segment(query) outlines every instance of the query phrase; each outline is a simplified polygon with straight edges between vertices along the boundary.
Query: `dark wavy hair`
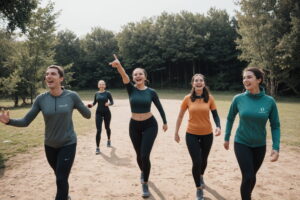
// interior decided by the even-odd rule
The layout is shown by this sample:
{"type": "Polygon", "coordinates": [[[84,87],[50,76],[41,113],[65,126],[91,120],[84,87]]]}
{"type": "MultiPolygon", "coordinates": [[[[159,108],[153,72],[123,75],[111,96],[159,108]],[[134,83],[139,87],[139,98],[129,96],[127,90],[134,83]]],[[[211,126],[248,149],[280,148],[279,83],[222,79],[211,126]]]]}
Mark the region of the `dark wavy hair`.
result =
{"type": "Polygon", "coordinates": [[[253,73],[257,79],[261,79],[261,82],[259,83],[260,87],[263,83],[264,81],[264,73],[260,68],[256,67],[247,67],[243,70],[242,75],[243,78],[243,74],[247,71],[249,71],[253,72],[253,73]]]}
{"type": "MultiPolygon", "coordinates": [[[[201,74],[194,74],[194,75],[191,80],[192,90],[191,88],[190,97],[192,102],[194,102],[196,99],[196,94],[194,86],[193,88],[193,83],[196,76],[201,76],[204,80],[205,82],[205,76],[201,74]]],[[[208,88],[205,84],[205,87],[203,89],[203,93],[202,95],[205,103],[207,103],[209,100],[209,95],[210,93],[208,88]]]]}

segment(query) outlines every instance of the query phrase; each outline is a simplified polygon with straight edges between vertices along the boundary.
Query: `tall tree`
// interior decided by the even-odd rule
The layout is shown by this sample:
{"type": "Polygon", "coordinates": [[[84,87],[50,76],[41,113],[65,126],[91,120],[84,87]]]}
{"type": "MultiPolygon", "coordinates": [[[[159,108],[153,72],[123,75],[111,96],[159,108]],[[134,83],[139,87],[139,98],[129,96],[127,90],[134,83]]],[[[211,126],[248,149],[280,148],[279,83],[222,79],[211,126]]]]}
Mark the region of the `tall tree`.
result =
{"type": "Polygon", "coordinates": [[[17,27],[21,29],[23,33],[24,32],[26,31],[26,27],[31,17],[32,12],[36,9],[38,2],[38,0],[4,0],[0,1],[0,17],[7,21],[7,30],[10,31],[14,31],[17,27]]]}
{"type": "Polygon", "coordinates": [[[117,53],[117,42],[115,36],[112,31],[106,30],[98,27],[92,29],[92,32],[86,35],[87,36],[80,41],[80,57],[78,61],[74,63],[74,80],[73,84],[76,84],[77,87],[84,88],[96,86],[99,79],[104,79],[109,86],[113,83],[112,81],[115,77],[112,69],[108,65],[109,62],[111,62],[112,56],[113,53],[117,53]]]}
{"type": "Polygon", "coordinates": [[[65,31],[59,31],[56,37],[55,54],[54,58],[56,63],[63,66],[69,64],[74,63],[79,59],[80,53],[80,41],[76,34],[69,30],[65,30],[65,31]]]}
{"type": "MultiPolygon", "coordinates": [[[[284,36],[289,34],[290,40],[294,40],[297,34],[290,34],[297,23],[293,26],[292,14],[299,6],[299,1],[295,0],[242,0],[238,2],[241,7],[241,12],[237,13],[238,24],[239,26],[238,32],[241,36],[241,38],[237,40],[238,46],[242,53],[240,58],[247,61],[252,65],[260,66],[266,72],[267,78],[267,87],[271,95],[276,96],[278,87],[282,79],[290,76],[289,71],[284,69],[282,61],[283,42],[281,46],[280,44],[283,38],[287,41],[288,36],[284,36]]],[[[289,62],[295,62],[291,58],[289,62]]],[[[288,66],[286,62],[286,59],[284,66],[288,66]]]]}
{"type": "Polygon", "coordinates": [[[37,92],[37,88],[41,86],[38,80],[42,80],[43,75],[45,68],[49,65],[54,63],[54,53],[55,41],[56,19],[59,13],[54,12],[54,3],[49,2],[44,8],[38,8],[36,12],[32,16],[30,23],[28,27],[28,32],[26,35],[27,38],[26,45],[28,49],[30,60],[29,65],[33,71],[29,80],[31,80],[32,84],[31,90],[30,95],[31,93],[31,103],[33,99],[37,92]]]}

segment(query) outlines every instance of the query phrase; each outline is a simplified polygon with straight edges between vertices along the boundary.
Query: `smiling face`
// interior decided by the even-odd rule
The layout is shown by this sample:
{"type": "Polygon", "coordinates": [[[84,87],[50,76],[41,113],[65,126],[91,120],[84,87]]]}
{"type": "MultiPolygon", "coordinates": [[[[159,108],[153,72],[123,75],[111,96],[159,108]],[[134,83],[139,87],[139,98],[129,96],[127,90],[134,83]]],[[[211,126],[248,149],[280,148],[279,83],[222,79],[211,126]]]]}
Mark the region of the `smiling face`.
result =
{"type": "Polygon", "coordinates": [[[133,78],[133,80],[136,84],[137,85],[143,85],[145,84],[145,80],[147,80],[147,78],[144,70],[140,68],[136,68],[133,72],[132,74],[133,78]]]}
{"type": "Polygon", "coordinates": [[[192,86],[195,90],[196,93],[199,92],[203,91],[204,86],[205,88],[205,84],[204,77],[202,75],[198,74],[199,75],[195,75],[192,79],[192,86]]]}
{"type": "Polygon", "coordinates": [[[253,72],[251,71],[244,71],[243,76],[243,84],[246,90],[251,91],[249,92],[254,91],[255,91],[259,90],[259,86],[262,80],[261,79],[257,79],[257,78],[253,72]]]}
{"type": "Polygon", "coordinates": [[[105,91],[106,85],[105,81],[101,80],[98,82],[98,86],[99,90],[103,91],[104,89],[105,91]]]}
{"type": "Polygon", "coordinates": [[[61,82],[62,82],[64,78],[60,76],[59,71],[58,73],[58,69],[54,68],[48,68],[45,75],[45,81],[49,89],[53,89],[60,88],[61,86],[61,82]]]}

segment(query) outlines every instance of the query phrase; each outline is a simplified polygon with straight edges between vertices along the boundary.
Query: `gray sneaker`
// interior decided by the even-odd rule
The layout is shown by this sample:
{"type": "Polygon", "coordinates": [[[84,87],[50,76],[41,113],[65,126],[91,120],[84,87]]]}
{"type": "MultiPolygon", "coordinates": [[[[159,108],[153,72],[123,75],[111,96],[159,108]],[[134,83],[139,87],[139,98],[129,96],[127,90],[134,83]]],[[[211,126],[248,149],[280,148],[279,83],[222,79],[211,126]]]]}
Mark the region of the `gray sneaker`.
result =
{"type": "Polygon", "coordinates": [[[109,139],[107,142],[107,147],[111,147],[111,141],[109,139]]]}
{"type": "Polygon", "coordinates": [[[197,189],[196,194],[196,200],[204,200],[203,193],[203,189],[197,189]]]}
{"type": "Polygon", "coordinates": [[[205,184],[204,181],[203,176],[200,176],[200,185],[202,188],[203,190],[205,188],[205,184]]]}
{"type": "Polygon", "coordinates": [[[148,187],[148,184],[144,183],[142,185],[142,197],[144,198],[148,198],[150,195],[148,187]]]}
{"type": "Polygon", "coordinates": [[[96,155],[100,154],[100,150],[98,146],[96,149],[96,155]]]}

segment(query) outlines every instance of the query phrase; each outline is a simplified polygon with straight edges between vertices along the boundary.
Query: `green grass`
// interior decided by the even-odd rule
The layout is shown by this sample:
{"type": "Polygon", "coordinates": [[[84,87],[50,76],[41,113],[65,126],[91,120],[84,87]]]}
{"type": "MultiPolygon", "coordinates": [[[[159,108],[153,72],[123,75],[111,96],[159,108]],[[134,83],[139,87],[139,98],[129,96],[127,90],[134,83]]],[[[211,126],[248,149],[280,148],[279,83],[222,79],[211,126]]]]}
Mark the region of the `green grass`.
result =
{"type": "MultiPolygon", "coordinates": [[[[43,141],[44,137],[43,133],[44,125],[43,118],[40,113],[37,118],[26,128],[19,128],[10,126],[0,125],[0,168],[4,166],[6,160],[19,153],[23,153],[34,147],[43,145],[43,141]]],[[[295,98],[280,98],[277,102],[280,115],[281,129],[281,142],[291,146],[300,146],[300,114],[300,100],[295,98]]],[[[233,97],[236,93],[228,92],[213,92],[212,93],[216,100],[219,114],[222,119],[226,119],[226,116],[233,97]]],[[[26,114],[30,107],[30,105],[24,107],[12,108],[13,104],[13,100],[3,99],[0,102],[0,107],[10,108],[11,110],[10,114],[11,118],[17,118],[22,117],[26,114]]],[[[175,90],[157,90],[158,94],[161,99],[175,99],[182,100],[185,95],[189,93],[189,89],[177,89],[175,90]]],[[[90,130],[90,123],[87,123],[87,119],[85,119],[76,111],[74,111],[73,120],[77,123],[74,123],[75,129],[78,135],[82,135],[90,130]]],[[[114,99],[127,99],[128,97],[125,89],[113,89],[109,90],[112,94],[114,99]]],[[[84,90],[78,92],[82,99],[85,100],[92,101],[96,90],[84,90]]],[[[225,121],[222,121],[224,131],[225,121]]],[[[175,126],[175,124],[171,124],[168,126],[175,126]]]]}

